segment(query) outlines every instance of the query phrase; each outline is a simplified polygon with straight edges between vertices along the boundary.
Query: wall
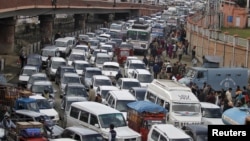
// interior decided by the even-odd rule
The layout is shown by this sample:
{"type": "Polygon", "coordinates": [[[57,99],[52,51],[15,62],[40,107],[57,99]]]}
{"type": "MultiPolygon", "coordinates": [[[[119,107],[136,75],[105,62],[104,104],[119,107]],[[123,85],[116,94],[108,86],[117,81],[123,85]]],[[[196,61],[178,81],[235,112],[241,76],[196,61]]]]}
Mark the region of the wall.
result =
{"type": "Polygon", "coordinates": [[[220,56],[224,59],[220,62],[221,66],[228,67],[241,67],[239,66],[249,67],[250,65],[250,56],[249,52],[250,44],[250,38],[248,39],[244,39],[240,38],[239,39],[237,35],[233,36],[228,35],[228,33],[222,33],[221,31],[217,31],[211,30],[204,28],[202,26],[195,24],[189,17],[187,24],[186,30],[187,36],[187,40],[189,41],[190,45],[189,51],[190,50],[191,50],[193,46],[196,46],[196,57],[200,60],[198,61],[202,61],[202,57],[205,55],[209,55],[220,56]]]}

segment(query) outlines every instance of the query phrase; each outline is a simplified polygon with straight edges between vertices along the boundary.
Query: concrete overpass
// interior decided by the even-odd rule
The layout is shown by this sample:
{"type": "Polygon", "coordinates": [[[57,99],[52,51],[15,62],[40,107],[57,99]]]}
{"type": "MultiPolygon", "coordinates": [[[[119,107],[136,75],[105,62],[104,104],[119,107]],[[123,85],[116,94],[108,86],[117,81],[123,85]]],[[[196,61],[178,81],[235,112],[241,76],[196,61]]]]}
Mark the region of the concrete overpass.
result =
{"type": "Polygon", "coordinates": [[[74,14],[76,24],[75,25],[85,29],[85,19],[86,19],[84,15],[87,13],[103,14],[114,13],[119,14],[126,13],[130,16],[134,16],[149,15],[156,12],[162,11],[163,7],[153,5],[149,5],[138,3],[120,2],[116,2],[112,0],[8,0],[4,1],[0,1],[0,48],[2,51],[0,54],[8,54],[13,52],[14,48],[14,38],[16,19],[17,16],[39,16],[40,24],[40,31],[43,38],[52,38],[52,31],[54,16],[52,15],[59,14],[74,14]]]}

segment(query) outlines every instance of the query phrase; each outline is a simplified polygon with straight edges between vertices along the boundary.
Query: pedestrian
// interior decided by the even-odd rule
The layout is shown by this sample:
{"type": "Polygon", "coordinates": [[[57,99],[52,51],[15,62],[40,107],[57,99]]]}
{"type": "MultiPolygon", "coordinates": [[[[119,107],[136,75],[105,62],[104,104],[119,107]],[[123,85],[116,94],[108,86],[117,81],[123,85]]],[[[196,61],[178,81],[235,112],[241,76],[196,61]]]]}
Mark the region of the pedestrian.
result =
{"type": "Polygon", "coordinates": [[[178,58],[179,62],[181,62],[183,53],[184,51],[183,52],[183,47],[181,45],[180,48],[179,46],[177,50],[178,58]]]}
{"type": "Polygon", "coordinates": [[[14,123],[10,118],[10,116],[8,112],[7,111],[4,115],[4,117],[1,123],[2,127],[5,129],[4,132],[4,138],[8,138],[6,137],[10,134],[8,133],[15,131],[12,129],[16,129],[16,125],[14,123]]]}
{"type": "Polygon", "coordinates": [[[89,92],[88,100],[91,101],[95,101],[96,98],[94,88],[93,90],[93,85],[90,85],[89,92]]]}
{"type": "Polygon", "coordinates": [[[148,60],[145,54],[143,60],[143,61],[146,67],[147,65],[148,67],[148,60]]]}
{"type": "Polygon", "coordinates": [[[193,67],[197,67],[197,64],[198,62],[196,58],[193,58],[192,61],[192,65],[193,67]]]}
{"type": "Polygon", "coordinates": [[[59,38],[61,38],[61,32],[59,31],[55,34],[54,39],[55,40],[59,38]]]}
{"type": "Polygon", "coordinates": [[[112,124],[110,124],[110,129],[108,139],[108,141],[115,141],[116,140],[116,136],[117,134],[115,130],[114,129],[114,125],[112,124]]]}
{"type": "Polygon", "coordinates": [[[158,64],[156,62],[153,67],[154,77],[156,80],[159,72],[160,72],[160,68],[158,64]]]}
{"type": "Polygon", "coordinates": [[[19,57],[21,64],[21,68],[22,68],[26,65],[27,57],[25,52],[23,48],[20,52],[20,56],[19,57]]]}
{"type": "Polygon", "coordinates": [[[116,81],[120,78],[124,77],[123,76],[120,70],[119,70],[115,77],[116,81]]]}
{"type": "Polygon", "coordinates": [[[50,94],[48,88],[45,88],[43,93],[42,96],[48,100],[50,99],[50,94]]]}
{"type": "Polygon", "coordinates": [[[232,88],[229,88],[226,92],[225,96],[226,94],[226,98],[227,100],[232,102],[232,88]]]}
{"type": "Polygon", "coordinates": [[[195,45],[192,49],[192,59],[194,59],[196,54],[196,47],[195,45]]]}

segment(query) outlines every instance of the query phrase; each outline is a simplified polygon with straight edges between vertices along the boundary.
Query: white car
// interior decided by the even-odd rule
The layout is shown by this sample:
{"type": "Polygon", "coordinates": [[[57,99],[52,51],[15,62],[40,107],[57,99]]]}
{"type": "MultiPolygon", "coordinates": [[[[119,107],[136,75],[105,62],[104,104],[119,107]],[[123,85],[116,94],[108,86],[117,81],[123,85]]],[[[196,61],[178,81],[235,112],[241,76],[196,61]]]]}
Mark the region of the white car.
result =
{"type": "Polygon", "coordinates": [[[90,65],[94,66],[97,54],[100,53],[107,53],[107,50],[95,49],[92,54],[89,61],[90,65]]]}
{"type": "Polygon", "coordinates": [[[93,88],[95,91],[96,92],[98,86],[106,85],[107,86],[112,86],[112,82],[110,78],[104,75],[94,75],[92,78],[92,82],[93,88]]]}
{"type": "Polygon", "coordinates": [[[42,113],[50,117],[53,121],[58,122],[59,120],[59,116],[58,112],[54,109],[54,102],[52,101],[48,101],[47,99],[40,95],[33,95],[28,97],[32,98],[37,100],[36,101],[38,105],[40,113],[42,113]]]}
{"type": "Polygon", "coordinates": [[[35,66],[24,66],[21,71],[19,77],[18,85],[24,87],[26,87],[27,84],[30,76],[34,74],[39,72],[38,68],[35,66]]]}
{"type": "Polygon", "coordinates": [[[85,54],[86,60],[89,56],[90,58],[90,51],[88,45],[75,45],[77,46],[72,49],[75,50],[84,50],[85,52],[85,54]]]}
{"type": "Polygon", "coordinates": [[[104,100],[108,92],[114,90],[121,90],[119,89],[115,86],[111,86],[103,85],[102,86],[98,86],[96,91],[96,95],[99,94],[101,95],[102,99],[103,100],[104,100]]]}
{"type": "Polygon", "coordinates": [[[62,79],[61,77],[60,86],[59,84],[62,93],[64,93],[65,88],[68,83],[80,83],[81,85],[81,81],[79,75],[76,73],[70,73],[66,72],[65,74],[64,72],[62,79]]]}
{"type": "Polygon", "coordinates": [[[44,80],[48,80],[47,75],[44,73],[36,73],[32,75],[31,75],[28,81],[27,87],[28,91],[30,89],[32,84],[33,84],[34,81],[44,80]]]}
{"type": "Polygon", "coordinates": [[[81,76],[85,73],[82,71],[86,70],[84,69],[91,66],[90,65],[89,62],[80,60],[76,60],[74,61],[73,61],[72,65],[75,69],[78,75],[81,76]]]}
{"type": "Polygon", "coordinates": [[[59,38],[55,40],[55,46],[59,48],[60,53],[62,56],[66,56],[70,53],[71,49],[72,41],[71,39],[63,38],[59,38]]]}
{"type": "Polygon", "coordinates": [[[67,58],[67,63],[70,67],[71,66],[73,61],[76,60],[85,60],[85,51],[81,50],[72,50],[72,51],[68,57],[67,58]]]}
{"type": "Polygon", "coordinates": [[[150,84],[153,80],[154,78],[153,76],[148,70],[144,69],[136,69],[132,71],[130,75],[129,73],[129,78],[134,78],[138,80],[139,80],[140,83],[142,87],[147,87],[149,83],[150,84]]]}
{"type": "Polygon", "coordinates": [[[31,86],[30,91],[31,89],[32,94],[37,94],[41,95],[43,94],[45,89],[48,90],[49,94],[53,97],[54,97],[56,92],[57,92],[53,86],[51,81],[47,80],[42,80],[38,81],[34,81],[32,85],[31,86]]]}
{"type": "Polygon", "coordinates": [[[104,62],[104,63],[102,67],[102,74],[111,78],[111,79],[115,78],[117,74],[120,69],[119,64],[116,62],[104,62]]]}
{"type": "Polygon", "coordinates": [[[125,77],[131,77],[129,76],[134,69],[146,69],[145,63],[141,60],[130,60],[126,63],[128,64],[125,64],[124,68],[125,74],[124,72],[125,77]]]}
{"type": "Polygon", "coordinates": [[[132,78],[119,78],[116,84],[117,87],[122,90],[127,90],[128,92],[130,88],[133,87],[141,87],[141,86],[140,82],[136,79],[132,78]]]}
{"type": "Polygon", "coordinates": [[[107,50],[107,52],[111,59],[112,57],[113,59],[114,52],[113,54],[114,50],[112,45],[104,44],[100,46],[100,49],[105,50],[107,50]]]}
{"type": "Polygon", "coordinates": [[[103,100],[103,104],[107,105],[123,113],[124,118],[127,120],[127,115],[128,107],[127,105],[128,103],[137,101],[136,99],[130,92],[122,90],[119,90],[115,91],[109,91],[106,96],[104,102],[103,100]]]}
{"type": "Polygon", "coordinates": [[[95,66],[101,69],[104,63],[106,62],[110,62],[112,60],[110,56],[106,53],[97,53],[95,60],[95,66]]]}
{"type": "Polygon", "coordinates": [[[45,71],[49,79],[52,80],[55,78],[56,70],[57,72],[58,67],[62,66],[66,66],[66,60],[64,58],[60,57],[52,57],[50,61],[48,63],[47,67],[45,71]]]}
{"type": "Polygon", "coordinates": [[[221,108],[217,105],[212,103],[204,102],[200,102],[201,106],[202,116],[202,122],[206,125],[224,125],[223,121],[222,120],[222,115],[221,108]]]}

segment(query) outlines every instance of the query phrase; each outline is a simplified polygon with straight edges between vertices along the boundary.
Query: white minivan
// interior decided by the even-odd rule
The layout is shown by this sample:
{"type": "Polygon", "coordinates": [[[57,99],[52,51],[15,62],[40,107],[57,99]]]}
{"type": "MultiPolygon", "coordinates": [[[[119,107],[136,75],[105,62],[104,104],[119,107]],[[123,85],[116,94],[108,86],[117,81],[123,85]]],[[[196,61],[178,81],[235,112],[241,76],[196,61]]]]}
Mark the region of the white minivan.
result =
{"type": "Polygon", "coordinates": [[[67,116],[67,127],[73,126],[77,126],[81,125],[88,128],[92,129],[103,135],[103,136],[107,141],[109,134],[109,128],[110,124],[114,124],[115,126],[114,130],[117,132],[116,139],[116,140],[123,141],[129,140],[132,141],[141,141],[141,135],[133,130],[129,128],[123,115],[120,111],[117,110],[100,103],[94,102],[87,101],[83,102],[75,102],[71,104],[70,110],[68,115],[67,116]]]}
{"type": "Polygon", "coordinates": [[[181,129],[174,126],[170,124],[155,124],[150,128],[150,132],[149,130],[147,141],[192,141],[194,140],[181,129]]]}
{"type": "Polygon", "coordinates": [[[166,123],[170,123],[176,125],[174,126],[182,127],[188,124],[201,124],[201,118],[202,118],[200,101],[198,99],[192,92],[190,88],[179,83],[173,80],[158,79],[158,80],[154,79],[153,82],[148,85],[148,88],[144,100],[153,102],[162,106],[168,110],[168,112],[166,116],[166,123]]]}

